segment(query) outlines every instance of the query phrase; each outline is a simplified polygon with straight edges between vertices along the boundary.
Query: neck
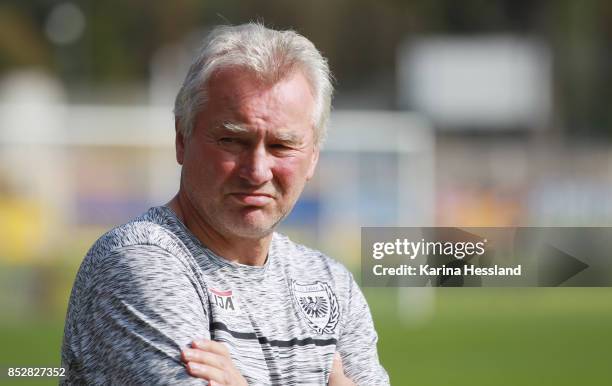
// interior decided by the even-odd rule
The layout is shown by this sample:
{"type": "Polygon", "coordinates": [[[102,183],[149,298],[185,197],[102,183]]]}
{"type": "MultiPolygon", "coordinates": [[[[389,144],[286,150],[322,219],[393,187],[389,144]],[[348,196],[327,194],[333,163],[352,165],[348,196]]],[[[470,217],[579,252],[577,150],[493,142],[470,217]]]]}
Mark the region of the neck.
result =
{"type": "Polygon", "coordinates": [[[200,216],[191,203],[188,197],[180,190],[178,194],[166,205],[170,208],[192,233],[198,238],[201,243],[218,255],[229,261],[247,265],[258,266],[263,265],[266,261],[272,236],[271,234],[262,238],[254,239],[222,234],[215,230],[206,220],[203,216],[200,216]]]}

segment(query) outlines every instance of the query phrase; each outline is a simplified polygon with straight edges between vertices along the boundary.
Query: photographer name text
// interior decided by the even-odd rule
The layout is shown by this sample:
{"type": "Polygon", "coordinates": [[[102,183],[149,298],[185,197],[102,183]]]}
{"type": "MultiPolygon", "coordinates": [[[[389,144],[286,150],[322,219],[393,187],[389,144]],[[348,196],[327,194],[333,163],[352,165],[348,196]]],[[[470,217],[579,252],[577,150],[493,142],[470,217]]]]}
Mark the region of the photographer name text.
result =
{"type": "Polygon", "coordinates": [[[428,264],[422,264],[415,266],[404,264],[393,267],[387,267],[380,264],[373,266],[373,273],[377,276],[521,276],[522,267],[520,264],[512,267],[501,267],[497,265],[490,267],[480,267],[468,264],[460,267],[449,267],[445,265],[439,266],[432,266],[428,264]]]}

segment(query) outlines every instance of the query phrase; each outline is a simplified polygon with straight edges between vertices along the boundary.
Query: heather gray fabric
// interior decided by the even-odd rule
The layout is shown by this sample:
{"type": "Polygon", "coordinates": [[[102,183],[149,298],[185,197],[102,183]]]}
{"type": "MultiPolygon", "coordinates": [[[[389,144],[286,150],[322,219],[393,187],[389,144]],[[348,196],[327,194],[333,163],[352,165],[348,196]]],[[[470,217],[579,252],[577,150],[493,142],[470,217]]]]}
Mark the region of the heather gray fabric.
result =
{"type": "Polygon", "coordinates": [[[282,235],[274,233],[266,265],[259,267],[230,263],[204,247],[167,207],[154,207],[138,218],[103,235],[92,247],[82,262],[72,290],[66,321],[62,351],[62,364],[68,371],[61,384],[174,384],[205,385],[206,381],[189,376],[180,360],[180,351],[196,338],[210,338],[226,343],[236,366],[250,385],[269,385],[326,384],[335,350],[341,353],[346,374],[360,385],[385,385],[389,383],[386,372],[379,363],[376,347],[377,337],[366,301],[351,275],[342,265],[319,252],[294,243],[282,235]]]}

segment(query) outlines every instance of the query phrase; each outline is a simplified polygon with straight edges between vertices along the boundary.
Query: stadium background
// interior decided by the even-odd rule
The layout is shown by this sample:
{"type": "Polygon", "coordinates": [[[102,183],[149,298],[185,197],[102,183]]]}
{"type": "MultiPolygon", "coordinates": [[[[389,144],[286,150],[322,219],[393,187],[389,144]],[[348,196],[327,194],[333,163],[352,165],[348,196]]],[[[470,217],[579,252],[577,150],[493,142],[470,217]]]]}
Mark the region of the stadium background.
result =
{"type": "MultiPolygon", "coordinates": [[[[605,1],[401,1],[397,0],[271,1],[32,1],[4,0],[0,5],[0,366],[58,366],[67,299],[79,263],[91,243],[105,231],[173,195],[179,171],[173,161],[171,104],[192,48],[212,25],[259,19],[277,28],[294,28],[311,39],[329,59],[338,84],[330,138],[317,176],[282,229],[295,239],[321,249],[359,272],[359,226],[612,226],[612,94],[612,4],[605,1]]],[[[379,353],[394,385],[596,385],[609,383],[612,340],[612,292],[609,288],[403,289],[365,289],[380,337],[379,353]]],[[[19,380],[0,377],[0,383],[34,384],[33,379],[19,380]]],[[[38,384],[57,383],[47,378],[38,384]]]]}

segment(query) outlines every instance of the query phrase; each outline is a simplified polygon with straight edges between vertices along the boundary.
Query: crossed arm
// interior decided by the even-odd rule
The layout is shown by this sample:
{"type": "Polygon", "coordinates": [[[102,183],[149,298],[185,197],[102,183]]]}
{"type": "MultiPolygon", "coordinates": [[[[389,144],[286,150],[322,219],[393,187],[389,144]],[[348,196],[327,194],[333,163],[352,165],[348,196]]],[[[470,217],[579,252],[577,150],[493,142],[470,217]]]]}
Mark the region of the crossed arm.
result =
{"type": "MultiPolygon", "coordinates": [[[[213,386],[246,386],[247,382],[233,364],[228,350],[222,343],[211,340],[196,340],[191,343],[191,348],[184,349],[181,354],[181,359],[186,365],[189,374],[195,377],[207,380],[213,386]]],[[[342,364],[340,356],[336,352],[328,385],[331,386],[348,386],[355,385],[351,380],[344,375],[342,364]]]]}

